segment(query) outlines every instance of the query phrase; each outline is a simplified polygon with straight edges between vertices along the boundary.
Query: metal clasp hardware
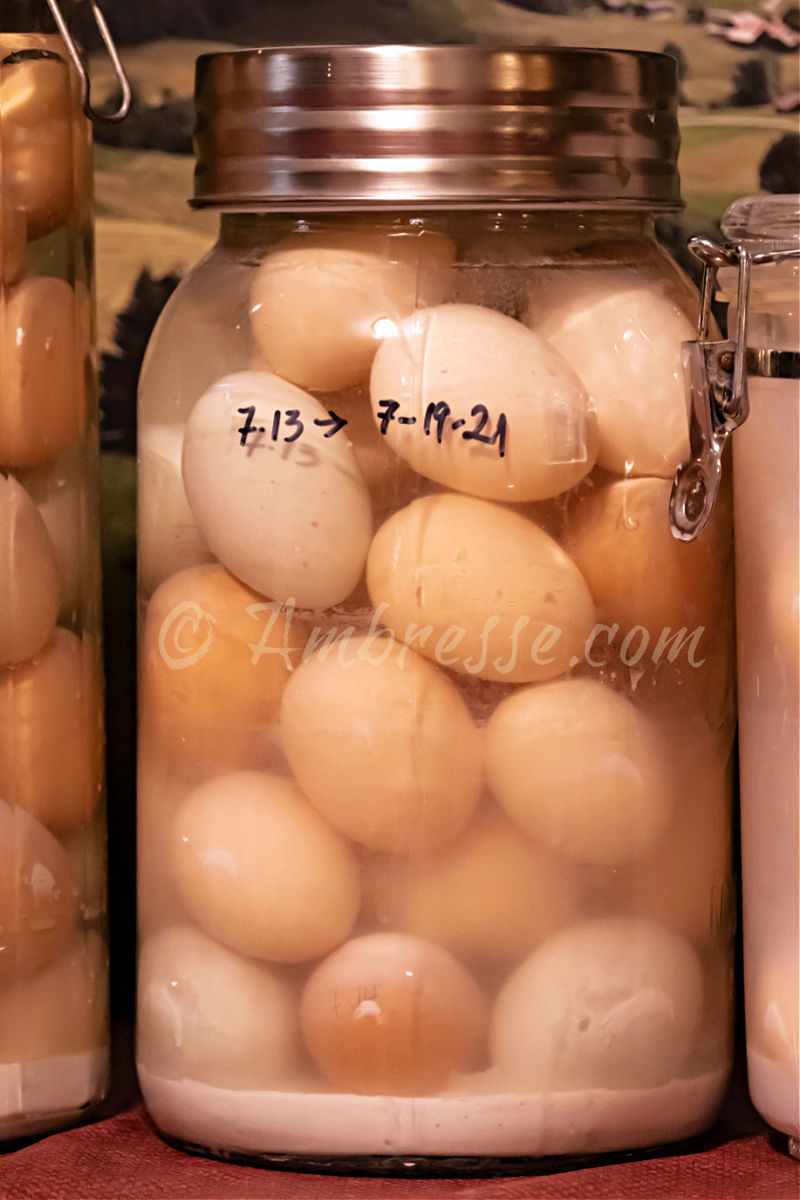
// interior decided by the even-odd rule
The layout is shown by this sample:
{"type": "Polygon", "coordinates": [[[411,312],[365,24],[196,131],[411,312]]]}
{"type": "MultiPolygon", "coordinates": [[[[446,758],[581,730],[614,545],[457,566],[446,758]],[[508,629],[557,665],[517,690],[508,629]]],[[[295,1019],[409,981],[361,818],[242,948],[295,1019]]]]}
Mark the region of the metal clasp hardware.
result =
{"type": "Polygon", "coordinates": [[[711,514],[719,487],[722,456],[727,438],[748,416],[747,374],[786,375],[786,352],[749,350],[746,344],[751,267],[800,256],[800,250],[783,250],[754,254],[737,243],[719,244],[704,238],[692,238],[688,249],[703,262],[701,302],[697,341],[682,343],[682,355],[685,377],[691,399],[689,440],[691,458],[676,471],[670,499],[670,520],[673,536],[684,541],[693,540],[706,524],[711,514]],[[708,341],[711,302],[718,267],[738,267],[737,300],[737,325],[735,340],[708,341]]]}
{"type": "Polygon", "coordinates": [[[47,0],[48,6],[64,41],[73,64],[82,82],[83,88],[83,110],[86,116],[93,120],[109,123],[121,121],[128,113],[131,101],[131,89],[108,26],[96,0],[90,0],[90,7],[102,39],[111,60],[120,89],[121,97],[118,109],[113,113],[101,113],[92,107],[90,93],[91,84],[82,59],[59,7],[58,0],[47,0]]]}

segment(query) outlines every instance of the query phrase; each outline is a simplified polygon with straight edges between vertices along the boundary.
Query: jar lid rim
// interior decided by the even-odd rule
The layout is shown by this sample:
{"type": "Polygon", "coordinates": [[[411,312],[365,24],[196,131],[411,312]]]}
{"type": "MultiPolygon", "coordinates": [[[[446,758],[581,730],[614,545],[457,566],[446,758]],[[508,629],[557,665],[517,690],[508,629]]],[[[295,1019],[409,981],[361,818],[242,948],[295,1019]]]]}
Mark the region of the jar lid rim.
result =
{"type": "Polygon", "coordinates": [[[543,46],[448,45],[308,46],[239,49],[202,55],[197,62],[195,205],[235,206],[238,202],[287,209],[308,203],[392,207],[400,205],[526,206],[559,202],[606,207],[667,209],[681,206],[678,175],[677,66],[670,56],[647,51],[543,46]]]}

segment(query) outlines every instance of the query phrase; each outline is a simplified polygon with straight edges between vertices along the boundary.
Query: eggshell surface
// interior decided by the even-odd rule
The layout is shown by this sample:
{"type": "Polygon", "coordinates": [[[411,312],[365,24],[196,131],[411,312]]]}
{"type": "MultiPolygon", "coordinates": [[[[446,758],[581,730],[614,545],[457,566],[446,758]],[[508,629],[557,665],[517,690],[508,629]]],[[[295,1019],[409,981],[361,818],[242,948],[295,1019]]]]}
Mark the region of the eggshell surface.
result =
{"type": "Polygon", "coordinates": [[[490,788],[511,819],[530,836],[571,860],[614,867],[645,855],[661,838],[671,811],[669,746],[659,739],[657,728],[624,697],[593,680],[570,679],[519,690],[501,703],[490,720],[486,734],[486,770],[490,788]]]}
{"type": "Polygon", "coordinates": [[[80,127],[81,113],[71,90],[69,68],[65,58],[51,56],[4,64],[3,79],[0,83],[0,116],[3,128],[4,185],[16,206],[25,214],[28,238],[38,238],[68,220],[73,202],[75,129],[80,127]]]}
{"type": "Polygon", "coordinates": [[[280,962],[298,962],[324,955],[345,939],[353,926],[360,903],[360,881],[355,857],[346,842],[327,826],[294,785],[284,779],[257,772],[231,772],[202,784],[186,798],[176,814],[172,834],[172,860],[175,880],[188,913],[210,934],[244,955],[280,962]]]}
{"type": "Polygon", "coordinates": [[[69,939],[74,927],[76,915],[76,894],[65,853],[54,837],[31,815],[0,800],[0,981],[12,980],[33,974],[54,959],[69,939]]]}
{"type": "Polygon", "coordinates": [[[12,284],[21,273],[24,258],[26,239],[26,225],[24,213],[14,205],[13,197],[4,195],[0,197],[0,276],[5,284],[12,284]]]}
{"type": "Polygon", "coordinates": [[[89,930],[84,934],[74,936],[55,960],[31,977],[16,980],[9,986],[0,990],[0,1062],[15,1062],[83,1052],[104,1046],[108,1037],[108,951],[97,931],[89,930]]]}
{"type": "Polygon", "coordinates": [[[653,287],[626,284],[614,268],[606,274],[595,271],[593,284],[565,279],[561,301],[553,295],[543,313],[529,315],[528,323],[568,361],[585,386],[596,411],[599,440],[597,465],[617,475],[651,475],[671,479],[680,463],[689,457],[689,396],[684,385],[680,343],[696,339],[696,328],[672,298],[653,287]]]}
{"type": "Polygon", "coordinates": [[[78,437],[85,424],[83,389],[84,374],[79,345],[75,293],[67,283],[58,278],[30,277],[9,288],[0,321],[0,352],[4,366],[0,382],[0,465],[15,468],[35,467],[51,462],[78,437]]]}
{"type": "Polygon", "coordinates": [[[157,744],[167,748],[174,762],[200,769],[266,764],[270,756],[269,728],[277,719],[281,695],[306,642],[307,628],[301,620],[278,604],[269,602],[241,583],[218,563],[209,563],[180,570],[163,582],[150,599],[142,642],[142,685],[144,716],[157,744]]]}
{"type": "Polygon", "coordinates": [[[442,300],[446,281],[446,269],[456,250],[450,238],[427,230],[415,235],[333,230],[290,235],[267,253],[252,286],[250,315],[255,340],[263,356],[277,374],[301,387],[324,391],[366,382],[375,351],[388,330],[418,305],[442,300]]]}
{"type": "Polygon", "coordinates": [[[148,595],[166,578],[181,569],[211,561],[213,557],[201,534],[185,494],[181,471],[181,459],[183,443],[183,427],[178,425],[150,425],[140,430],[138,440],[138,568],[142,590],[148,595]]]}
{"type": "Polygon", "coordinates": [[[343,600],[356,586],[362,573],[372,530],[372,516],[368,492],[353,449],[341,432],[333,433],[328,412],[312,397],[272,374],[247,371],[224,377],[200,398],[187,421],[183,451],[183,479],[189,504],[206,543],[223,564],[243,582],[271,600],[286,601],[291,597],[302,608],[323,608],[343,600]],[[242,439],[248,410],[252,410],[252,425],[256,431],[242,439]],[[280,414],[279,440],[270,440],[276,413],[280,414]]]}
{"type": "Polygon", "coordinates": [[[662,634],[668,636],[684,626],[690,634],[699,626],[709,627],[729,598],[725,584],[732,551],[729,496],[723,492],[709,525],[690,543],[672,537],[669,520],[670,481],[656,478],[624,479],[600,486],[569,506],[562,544],[576,562],[588,584],[603,622],[619,624],[618,636],[623,638],[638,625],[647,630],[654,651],[662,634]]]}
{"type": "Polygon", "coordinates": [[[281,733],[286,754],[300,786],[318,811],[336,828],[367,847],[398,852],[419,851],[444,843],[466,826],[480,795],[482,773],[481,750],[476,728],[458,691],[440,670],[387,635],[343,640],[333,654],[325,647],[297,668],[285,689],[281,706],[281,733]]]}
{"type": "Polygon", "coordinates": [[[475,1067],[483,1050],[486,1027],[486,1001],[471,975],[450,953],[426,941],[403,934],[376,934],[354,939],[338,949],[315,969],[304,989],[301,1002],[301,1028],[309,1053],[328,1081],[344,1091],[379,1095],[423,1095],[441,1089],[452,1071],[475,1067]]]}
{"type": "Polygon", "coordinates": [[[370,388],[374,415],[379,423],[388,401],[400,405],[393,419],[385,421],[387,444],[424,476],[463,492],[493,500],[525,502],[549,498],[572,487],[592,469],[597,449],[596,423],[584,387],[565,359],[522,323],[484,306],[451,303],[415,312],[380,347],[372,367],[370,388]],[[438,410],[442,415],[441,428],[431,414],[438,410]]]}
{"type": "Polygon", "coordinates": [[[30,812],[48,827],[61,833],[89,820],[99,805],[103,783],[102,700],[100,692],[96,647],[87,638],[83,644],[72,632],[59,628],[36,659],[0,671],[0,797],[30,812]]]}
{"type": "Polygon", "coordinates": [[[144,940],[139,957],[137,1058],[161,1076],[174,1079],[191,1078],[219,1087],[244,1088],[269,1088],[283,1085],[295,1067],[298,1037],[296,1005],[290,984],[268,965],[242,957],[190,925],[173,925],[144,940]]]}
{"type": "Polygon", "coordinates": [[[49,639],[55,627],[60,602],[58,569],[56,564],[54,547],[33,501],[16,479],[0,475],[0,666],[32,658],[49,639]]]}
{"type": "Polygon", "coordinates": [[[560,860],[548,854],[518,830],[497,808],[487,806],[460,836],[442,850],[425,857],[405,860],[392,856],[377,856],[372,865],[372,889],[376,914],[382,924],[435,942],[465,961],[507,963],[519,959],[556,930],[572,922],[577,911],[578,894],[575,878],[560,860]]]}
{"type": "Polygon", "coordinates": [[[520,682],[549,679],[564,673],[583,656],[585,642],[595,623],[594,605],[586,584],[574,563],[542,529],[507,507],[463,495],[443,494],[420,498],[391,517],[379,528],[370,548],[366,571],[369,594],[385,625],[424,656],[459,673],[497,681],[520,682]]]}
{"type": "Polygon", "coordinates": [[[493,1014],[490,1041],[493,1062],[523,1090],[573,1091],[588,1088],[618,1089],[658,1087],[679,1074],[692,1048],[702,1017],[703,980],[699,959],[686,941],[654,922],[636,918],[608,917],[587,921],[558,933],[538,948],[511,976],[499,995],[493,1014]]]}

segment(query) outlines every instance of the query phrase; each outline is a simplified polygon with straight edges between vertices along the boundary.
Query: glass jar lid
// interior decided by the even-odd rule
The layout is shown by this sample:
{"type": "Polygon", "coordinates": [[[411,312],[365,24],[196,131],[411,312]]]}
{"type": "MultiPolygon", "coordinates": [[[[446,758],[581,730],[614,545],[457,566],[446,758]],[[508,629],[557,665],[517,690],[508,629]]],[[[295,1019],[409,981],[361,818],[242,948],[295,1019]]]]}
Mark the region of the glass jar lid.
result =
{"type": "Polygon", "coordinates": [[[197,64],[195,206],[318,210],[332,207],[525,208],[556,203],[583,208],[666,210],[681,207],[678,172],[677,69],[671,56],[641,52],[591,49],[391,45],[383,46],[305,46],[241,50],[201,56],[197,64]]]}

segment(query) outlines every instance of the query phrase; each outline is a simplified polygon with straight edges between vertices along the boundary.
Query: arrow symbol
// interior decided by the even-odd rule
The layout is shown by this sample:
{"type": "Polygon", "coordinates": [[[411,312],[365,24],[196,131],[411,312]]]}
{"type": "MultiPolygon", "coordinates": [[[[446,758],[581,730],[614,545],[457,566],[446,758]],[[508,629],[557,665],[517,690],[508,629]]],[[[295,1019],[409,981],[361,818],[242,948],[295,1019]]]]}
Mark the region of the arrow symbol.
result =
{"type": "Polygon", "coordinates": [[[324,435],[325,438],[330,438],[346,426],[347,420],[340,417],[331,410],[328,410],[330,420],[315,418],[313,422],[315,425],[321,428],[332,426],[324,435]]]}

